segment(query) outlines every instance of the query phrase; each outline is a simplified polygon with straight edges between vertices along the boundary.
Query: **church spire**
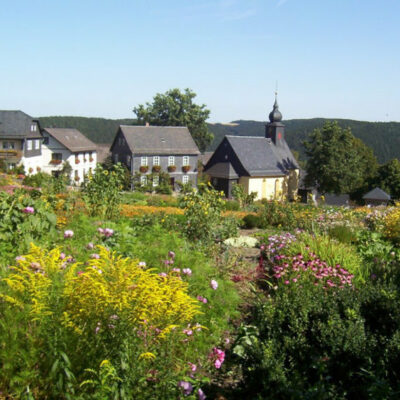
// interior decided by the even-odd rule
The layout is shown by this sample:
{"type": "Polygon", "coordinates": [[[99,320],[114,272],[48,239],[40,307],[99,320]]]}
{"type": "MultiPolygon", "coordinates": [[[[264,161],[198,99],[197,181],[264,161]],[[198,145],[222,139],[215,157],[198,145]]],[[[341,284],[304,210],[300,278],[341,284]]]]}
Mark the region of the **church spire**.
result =
{"type": "Polygon", "coordinates": [[[273,110],[271,111],[269,115],[269,119],[271,123],[278,122],[280,122],[282,119],[282,115],[279,109],[277,98],[277,90],[275,93],[275,101],[273,106],[273,110]]]}

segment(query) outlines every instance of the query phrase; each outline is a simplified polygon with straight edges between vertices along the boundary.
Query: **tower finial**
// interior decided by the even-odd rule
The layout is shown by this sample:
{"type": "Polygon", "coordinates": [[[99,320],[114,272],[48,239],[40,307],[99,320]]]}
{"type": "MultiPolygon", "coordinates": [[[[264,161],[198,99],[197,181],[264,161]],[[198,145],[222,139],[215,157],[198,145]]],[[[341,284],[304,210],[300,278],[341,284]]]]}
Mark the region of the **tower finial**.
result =
{"type": "MultiPolygon", "coordinates": [[[[282,115],[280,111],[279,112],[279,108],[277,100],[277,93],[278,95],[277,88],[276,87],[275,96],[275,101],[273,107],[273,109],[269,115],[269,119],[271,123],[276,122],[280,122],[282,119],[282,115]]],[[[276,85],[277,87],[277,82],[276,85]]]]}

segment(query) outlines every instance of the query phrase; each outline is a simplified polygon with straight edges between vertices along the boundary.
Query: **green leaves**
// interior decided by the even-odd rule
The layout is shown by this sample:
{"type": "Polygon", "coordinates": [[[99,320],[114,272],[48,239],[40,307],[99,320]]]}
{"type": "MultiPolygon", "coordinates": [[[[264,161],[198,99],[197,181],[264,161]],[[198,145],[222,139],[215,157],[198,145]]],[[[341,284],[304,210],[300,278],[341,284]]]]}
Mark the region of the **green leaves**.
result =
{"type": "Polygon", "coordinates": [[[205,105],[197,105],[192,100],[197,96],[192,90],[187,89],[183,92],[176,88],[168,91],[164,94],[157,93],[153,99],[153,103],[146,103],[146,105],[140,105],[134,108],[133,112],[137,115],[138,123],[143,125],[147,122],[153,125],[164,126],[187,126],[200,151],[204,151],[211,142],[213,138],[212,133],[208,131],[207,125],[205,121],[209,118],[210,112],[205,105]]]}
{"type": "Polygon", "coordinates": [[[338,194],[354,192],[365,184],[366,180],[375,175],[377,167],[377,162],[372,150],[367,147],[361,140],[355,138],[352,134],[349,128],[345,129],[340,128],[337,122],[328,122],[320,129],[314,130],[310,135],[307,141],[304,142],[308,159],[306,168],[307,174],[305,182],[309,186],[317,187],[320,192],[325,193],[333,193],[338,194]]]}

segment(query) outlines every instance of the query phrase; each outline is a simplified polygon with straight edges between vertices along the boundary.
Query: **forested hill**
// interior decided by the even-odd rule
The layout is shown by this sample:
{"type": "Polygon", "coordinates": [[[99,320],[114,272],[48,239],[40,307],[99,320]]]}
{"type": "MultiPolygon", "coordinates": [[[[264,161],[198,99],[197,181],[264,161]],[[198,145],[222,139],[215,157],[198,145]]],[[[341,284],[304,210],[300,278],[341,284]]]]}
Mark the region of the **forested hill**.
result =
{"type": "MultiPolygon", "coordinates": [[[[374,150],[379,162],[383,163],[391,159],[400,157],[400,122],[370,122],[339,119],[335,119],[341,127],[350,127],[353,134],[374,150]]],[[[120,124],[129,125],[135,124],[135,119],[121,119],[115,120],[99,118],[73,117],[55,116],[57,117],[39,117],[42,127],[76,128],[96,143],[111,143],[120,124]]],[[[214,135],[214,140],[208,150],[213,151],[225,135],[235,135],[264,136],[264,122],[239,120],[228,124],[209,124],[209,128],[214,135]]],[[[286,128],[286,140],[291,148],[299,152],[302,159],[304,159],[304,150],[302,143],[310,132],[316,128],[322,127],[326,119],[320,118],[313,119],[296,119],[284,121],[286,128]]]]}

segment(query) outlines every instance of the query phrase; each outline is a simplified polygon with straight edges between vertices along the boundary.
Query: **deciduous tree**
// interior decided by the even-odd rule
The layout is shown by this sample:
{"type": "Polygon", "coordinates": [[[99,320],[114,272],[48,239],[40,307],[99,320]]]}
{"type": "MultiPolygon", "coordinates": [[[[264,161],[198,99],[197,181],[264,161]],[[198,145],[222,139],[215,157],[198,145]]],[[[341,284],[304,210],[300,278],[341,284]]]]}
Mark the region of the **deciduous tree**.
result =
{"type": "Polygon", "coordinates": [[[352,134],[350,128],[343,129],[335,122],[328,122],[320,129],[315,129],[304,144],[308,158],[306,169],[307,173],[306,180],[306,184],[310,186],[315,186],[321,193],[333,193],[337,194],[350,193],[356,191],[364,185],[366,181],[376,174],[377,166],[377,162],[372,150],[365,145],[361,140],[355,138],[352,134]]]}
{"type": "Polygon", "coordinates": [[[206,122],[209,116],[210,112],[203,103],[203,105],[194,104],[193,100],[197,95],[190,89],[185,89],[184,93],[177,89],[172,89],[163,94],[158,93],[153,97],[153,102],[139,105],[133,109],[139,123],[143,124],[147,122],[153,125],[166,126],[187,126],[200,151],[204,151],[213,138],[212,134],[208,129],[206,122]]]}

